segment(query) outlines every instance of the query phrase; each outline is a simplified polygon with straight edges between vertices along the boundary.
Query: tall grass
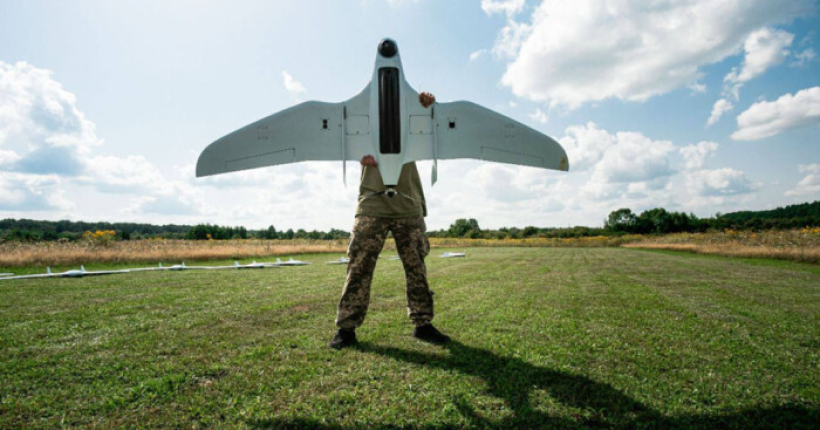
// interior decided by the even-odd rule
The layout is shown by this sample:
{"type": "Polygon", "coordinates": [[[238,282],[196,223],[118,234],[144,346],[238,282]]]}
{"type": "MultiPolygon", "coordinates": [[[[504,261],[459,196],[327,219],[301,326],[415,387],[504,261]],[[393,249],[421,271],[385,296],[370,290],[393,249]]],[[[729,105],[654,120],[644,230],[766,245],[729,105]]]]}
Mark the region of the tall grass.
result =
{"type": "Polygon", "coordinates": [[[709,233],[683,233],[644,238],[643,240],[622,245],[631,248],[656,249],[682,251],[703,254],[720,255],[734,257],[777,259],[820,264],[820,228],[804,228],[791,230],[754,232],[727,230],[723,232],[709,233]]]}
{"type": "MultiPolygon", "coordinates": [[[[308,253],[344,253],[347,248],[347,239],[333,240],[261,240],[257,239],[210,241],[148,239],[131,241],[85,240],[76,242],[0,243],[0,267],[45,266],[58,266],[97,263],[165,262],[259,258],[308,253]]],[[[727,231],[715,233],[685,233],[656,236],[633,235],[572,238],[480,239],[452,238],[429,238],[433,248],[471,247],[619,247],[674,250],[737,257],[770,258],[820,264],[820,228],[781,231],[751,232],[727,231]]],[[[395,250],[395,242],[389,238],[384,246],[387,251],[395,250]]]]}
{"type": "Polygon", "coordinates": [[[0,267],[15,267],[39,265],[55,266],[85,264],[92,262],[108,263],[145,262],[152,263],[191,260],[215,260],[259,258],[307,253],[336,253],[346,251],[347,244],[346,240],[251,240],[197,241],[149,239],[147,240],[96,242],[92,241],[23,243],[11,242],[0,244],[0,267]]]}

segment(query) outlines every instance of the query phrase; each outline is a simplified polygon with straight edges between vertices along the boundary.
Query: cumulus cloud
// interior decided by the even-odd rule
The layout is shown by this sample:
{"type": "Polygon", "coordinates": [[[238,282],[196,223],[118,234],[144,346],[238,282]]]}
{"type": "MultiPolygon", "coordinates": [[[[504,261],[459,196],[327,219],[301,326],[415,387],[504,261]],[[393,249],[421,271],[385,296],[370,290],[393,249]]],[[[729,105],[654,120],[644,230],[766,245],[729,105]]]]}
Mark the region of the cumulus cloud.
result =
{"type": "Polygon", "coordinates": [[[719,146],[717,143],[708,141],[702,141],[697,144],[689,145],[679,149],[680,152],[684,158],[684,165],[687,170],[700,169],[703,165],[706,158],[712,155],[717,150],[719,146]]]}
{"type": "Polygon", "coordinates": [[[52,73],[23,62],[12,64],[0,62],[0,148],[9,148],[18,155],[13,163],[3,162],[0,167],[29,173],[75,175],[81,170],[80,159],[103,142],[96,136],[95,127],[76,106],[76,97],[62,88],[60,84],[52,79],[52,73]]]}
{"type": "Polygon", "coordinates": [[[66,200],[61,184],[60,178],[54,175],[40,175],[36,176],[10,173],[5,173],[0,176],[0,211],[34,211],[65,210],[73,208],[73,204],[66,200]]]}
{"type": "Polygon", "coordinates": [[[535,108],[537,109],[532,113],[528,115],[532,120],[540,123],[543,124],[547,123],[549,118],[548,115],[539,108],[535,108]]]}
{"type": "Polygon", "coordinates": [[[638,132],[619,132],[612,134],[599,128],[593,123],[589,123],[584,126],[575,126],[567,128],[565,136],[559,140],[567,152],[574,171],[592,170],[588,180],[582,187],[582,191],[587,197],[598,200],[607,200],[619,197],[645,197],[650,192],[668,189],[670,176],[676,172],[672,166],[677,147],[669,141],[651,139],[638,132]]]}
{"type": "Polygon", "coordinates": [[[781,63],[791,54],[787,48],[793,43],[794,35],[785,31],[772,29],[767,27],[751,33],[744,42],[744,60],[739,69],[734,67],[731,72],[724,77],[723,99],[718,100],[713,107],[711,114],[707,122],[707,126],[711,126],[719,120],[723,114],[732,109],[734,105],[726,98],[731,98],[735,101],[739,100],[739,93],[745,83],[762,74],[768,69],[781,63]]]}
{"type": "MultiPolygon", "coordinates": [[[[544,0],[535,10],[529,22],[517,22],[511,18],[499,34],[492,52],[512,57],[501,81],[518,96],[573,108],[589,102],[611,98],[639,101],[696,83],[701,76],[700,67],[720,61],[736,53],[750,34],[764,27],[789,21],[812,7],[811,0],[772,0],[764,2],[724,2],[709,0],[693,0],[685,2],[614,2],[603,0],[581,0],[574,2],[561,2],[544,0]]],[[[755,56],[749,62],[749,74],[764,61],[755,56]]]]}
{"type": "Polygon", "coordinates": [[[716,123],[723,115],[725,113],[729,111],[734,107],[731,102],[724,98],[717,101],[714,105],[710,116],[707,122],[707,126],[710,126],[716,123]]]}
{"type": "Polygon", "coordinates": [[[85,174],[77,178],[76,183],[93,186],[99,191],[109,193],[148,193],[157,191],[163,188],[167,183],[164,177],[154,164],[142,156],[129,155],[124,157],[106,156],[94,156],[84,160],[85,174]]]}
{"type": "Polygon", "coordinates": [[[599,129],[596,124],[590,122],[583,126],[572,126],[567,128],[565,132],[565,136],[559,139],[559,142],[565,150],[567,152],[573,171],[578,172],[588,169],[600,160],[605,152],[616,143],[616,136],[610,135],[607,131],[599,129]]]}
{"type": "Polygon", "coordinates": [[[816,57],[816,53],[812,48],[808,48],[794,55],[794,60],[789,64],[794,67],[802,67],[807,63],[812,61],[816,57]]]}
{"type": "Polygon", "coordinates": [[[674,152],[676,148],[670,141],[663,141],[653,140],[638,132],[618,132],[615,136],[616,144],[612,146],[604,153],[602,158],[596,167],[595,173],[599,174],[610,182],[617,183],[646,181],[671,175],[674,171],[671,167],[670,154],[674,152]]]}
{"type": "Polygon", "coordinates": [[[698,170],[687,174],[687,182],[690,188],[694,190],[698,195],[706,197],[715,197],[728,196],[748,193],[757,189],[760,186],[751,182],[746,176],[744,172],[730,168],[722,168],[711,170],[698,170]]]}
{"type": "Polygon", "coordinates": [[[798,183],[795,188],[786,192],[785,195],[792,197],[803,197],[812,196],[816,197],[820,195],[820,164],[810,164],[808,165],[800,165],[798,169],[800,173],[806,173],[807,175],[800,181],[798,183]]]}
{"type": "Polygon", "coordinates": [[[77,97],[52,78],[52,72],[21,62],[12,65],[0,62],[0,169],[3,182],[1,186],[0,210],[19,211],[61,210],[74,207],[64,196],[63,185],[84,186],[103,193],[139,195],[144,208],[151,208],[149,203],[154,202],[155,213],[164,207],[167,212],[173,208],[169,201],[181,195],[179,210],[190,215],[193,199],[186,197],[184,193],[168,194],[168,190],[179,186],[178,182],[168,181],[149,160],[142,156],[119,157],[99,154],[103,141],[96,134],[96,125],[77,107],[77,97]]]}
{"type": "Polygon", "coordinates": [[[737,120],[738,130],[731,135],[734,140],[756,140],[775,135],[793,129],[815,125],[820,123],[820,87],[813,87],[799,91],[795,94],[785,94],[775,101],[762,101],[754,104],[738,116],[737,120]]]}
{"type": "Polygon", "coordinates": [[[478,59],[486,53],[488,51],[485,49],[481,49],[475,51],[470,54],[470,61],[474,61],[478,59]]]}
{"type": "Polygon", "coordinates": [[[127,212],[135,214],[154,214],[174,216],[187,216],[204,214],[209,212],[205,204],[202,192],[179,183],[172,183],[165,186],[155,194],[140,197],[131,206],[126,209],[127,212]]]}
{"type": "Polygon", "coordinates": [[[489,15],[499,13],[503,13],[509,17],[511,17],[522,11],[525,4],[525,0],[481,0],[481,6],[482,10],[489,15]]]}
{"type": "Polygon", "coordinates": [[[745,83],[762,74],[769,68],[782,63],[788,56],[790,52],[787,48],[792,44],[794,35],[785,31],[768,28],[763,28],[751,33],[746,39],[744,45],[745,57],[740,70],[732,70],[723,80],[730,83],[745,83]]]}
{"type": "Polygon", "coordinates": [[[297,99],[308,90],[298,81],[293,78],[286,70],[282,72],[283,79],[283,83],[286,89],[293,97],[297,99]]]}

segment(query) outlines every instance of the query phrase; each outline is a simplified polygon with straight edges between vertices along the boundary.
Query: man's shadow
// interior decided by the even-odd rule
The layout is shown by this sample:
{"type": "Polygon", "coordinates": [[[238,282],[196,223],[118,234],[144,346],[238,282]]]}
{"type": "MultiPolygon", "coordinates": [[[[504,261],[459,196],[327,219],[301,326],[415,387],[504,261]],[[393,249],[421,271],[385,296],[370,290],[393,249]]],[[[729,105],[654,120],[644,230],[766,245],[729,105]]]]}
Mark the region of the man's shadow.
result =
{"type": "Polygon", "coordinates": [[[446,356],[406,350],[363,342],[358,346],[361,351],[374,353],[410,363],[457,372],[478,377],[485,381],[488,394],[504,400],[513,413],[501,421],[486,419],[476,412],[465,399],[456,399],[459,410],[476,428],[542,428],[613,427],[624,421],[644,421],[657,419],[656,413],[607,384],[594,381],[588,378],[561,371],[539,367],[517,358],[503,357],[486,350],[465,345],[457,341],[452,341],[444,345],[448,352],[446,356]],[[560,403],[580,410],[574,417],[554,417],[534,406],[531,398],[534,390],[541,390],[560,403]]]}
{"type": "MultiPolygon", "coordinates": [[[[807,429],[814,428],[820,420],[818,408],[795,405],[750,409],[727,415],[714,414],[702,415],[667,416],[649,408],[606,383],[597,382],[586,377],[548,368],[539,367],[515,357],[503,357],[486,350],[465,345],[457,341],[452,341],[445,345],[448,355],[424,353],[364,342],[356,346],[360,351],[384,356],[404,362],[475,376],[485,381],[488,393],[505,401],[511,412],[503,419],[489,419],[476,412],[466,399],[458,398],[454,400],[459,411],[472,428],[537,429],[622,428],[663,429],[687,428],[708,429],[733,429],[772,428],[807,429]],[[557,402],[577,409],[577,413],[569,417],[552,416],[532,403],[534,390],[542,390],[557,402]]],[[[302,428],[344,430],[348,427],[307,419],[274,419],[250,421],[251,428],[302,428]]],[[[452,425],[421,425],[406,426],[406,428],[436,430],[459,427],[452,425]]],[[[374,423],[365,426],[370,429],[403,428],[393,425],[374,423]]]]}

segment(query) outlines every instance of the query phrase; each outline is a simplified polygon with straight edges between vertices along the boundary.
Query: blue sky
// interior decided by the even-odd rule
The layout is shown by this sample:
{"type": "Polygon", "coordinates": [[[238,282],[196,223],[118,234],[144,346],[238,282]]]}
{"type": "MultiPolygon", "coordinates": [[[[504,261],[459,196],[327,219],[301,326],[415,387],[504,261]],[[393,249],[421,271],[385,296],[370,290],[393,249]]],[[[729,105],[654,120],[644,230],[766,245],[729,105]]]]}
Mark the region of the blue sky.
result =
{"type": "Polygon", "coordinates": [[[343,101],[368,84],[379,39],[390,36],[398,42],[407,78],[416,89],[433,92],[440,101],[469,100],[498,111],[552,136],[568,150],[572,171],[565,173],[472,161],[440,162],[438,184],[429,187],[430,164],[420,163],[429,208],[428,227],[438,229],[461,217],[473,217],[486,227],[599,225],[610,211],[626,206],[638,211],[659,206],[705,216],[742,209],[761,209],[820,199],[820,46],[818,2],[805,0],[709,1],[540,0],[481,1],[385,0],[272,2],[258,1],[81,1],[0,2],[0,217],[178,223],[206,222],[253,227],[349,229],[356,204],[358,168],[349,169],[347,188],[342,184],[341,163],[303,163],[205,179],[192,178],[198,153],[213,140],[241,126],[304,100],[343,101]]]}

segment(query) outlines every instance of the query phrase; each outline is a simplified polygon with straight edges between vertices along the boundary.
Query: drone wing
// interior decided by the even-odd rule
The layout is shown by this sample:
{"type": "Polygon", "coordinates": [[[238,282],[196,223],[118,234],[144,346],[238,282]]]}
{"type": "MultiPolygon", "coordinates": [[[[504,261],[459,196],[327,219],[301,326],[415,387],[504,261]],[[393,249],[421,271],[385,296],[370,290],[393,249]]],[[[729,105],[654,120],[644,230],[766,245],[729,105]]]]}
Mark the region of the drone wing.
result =
{"type": "Polygon", "coordinates": [[[197,163],[196,176],[199,177],[268,166],[313,160],[342,160],[342,125],[344,110],[344,103],[306,102],[269,116],[233,132],[210,144],[201,154],[197,163]]]}
{"type": "Polygon", "coordinates": [[[435,104],[436,139],[435,156],[439,159],[451,159],[468,158],[565,171],[569,169],[568,159],[565,151],[555,140],[523,124],[471,102],[460,101],[435,104]]]}
{"type": "Polygon", "coordinates": [[[83,272],[83,276],[93,276],[106,275],[115,274],[130,273],[131,270],[127,269],[126,269],[121,270],[101,271],[90,271],[92,272],[87,271],[83,272]]]}

